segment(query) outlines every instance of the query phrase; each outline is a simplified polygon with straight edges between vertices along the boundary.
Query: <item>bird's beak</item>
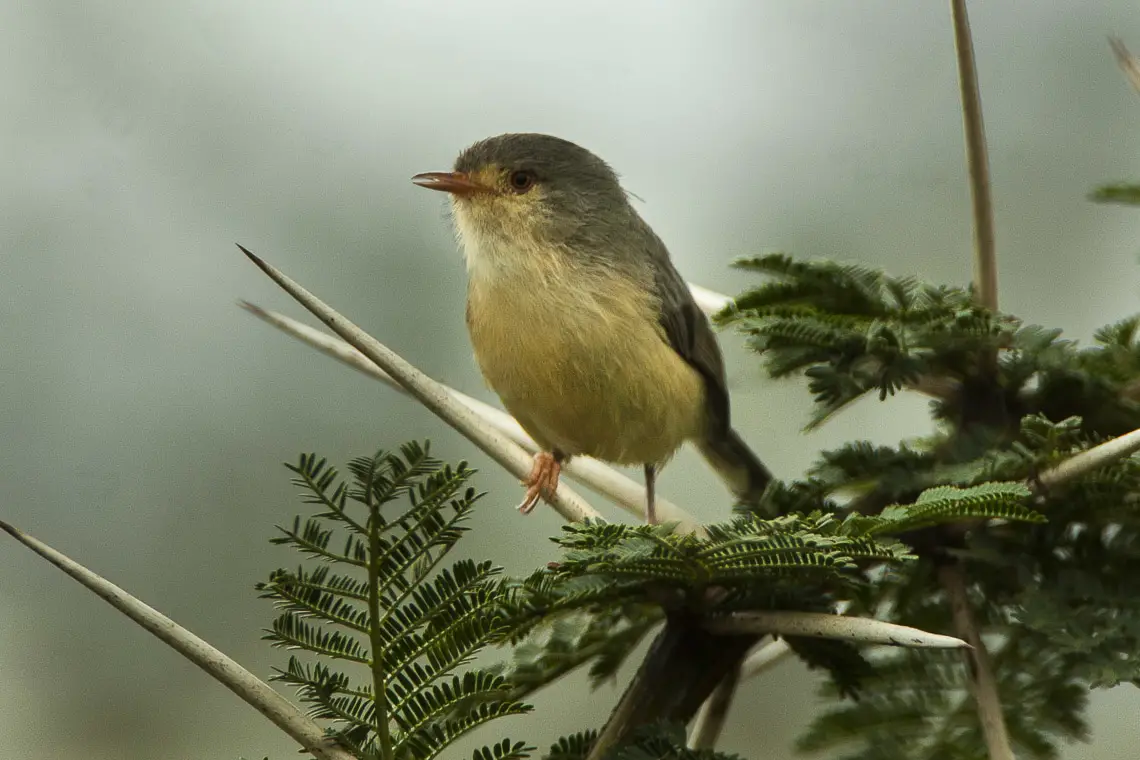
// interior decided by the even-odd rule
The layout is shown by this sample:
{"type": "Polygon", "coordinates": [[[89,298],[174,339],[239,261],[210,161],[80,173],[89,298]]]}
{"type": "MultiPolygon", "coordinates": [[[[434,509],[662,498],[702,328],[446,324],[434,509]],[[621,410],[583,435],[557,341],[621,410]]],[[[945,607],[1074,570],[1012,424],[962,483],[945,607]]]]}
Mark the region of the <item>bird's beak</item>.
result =
{"type": "Polygon", "coordinates": [[[414,175],[411,180],[415,185],[434,190],[448,192],[454,195],[463,196],[468,196],[478,193],[490,192],[489,188],[472,180],[467,174],[460,172],[429,172],[414,175]]]}

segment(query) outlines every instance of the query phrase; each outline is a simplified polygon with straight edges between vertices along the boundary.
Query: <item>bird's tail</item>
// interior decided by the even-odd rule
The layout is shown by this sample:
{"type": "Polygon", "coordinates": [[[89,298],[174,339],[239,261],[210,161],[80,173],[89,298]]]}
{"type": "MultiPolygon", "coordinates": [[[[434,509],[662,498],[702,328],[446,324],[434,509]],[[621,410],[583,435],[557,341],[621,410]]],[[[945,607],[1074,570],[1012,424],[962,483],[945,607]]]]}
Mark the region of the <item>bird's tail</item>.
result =
{"type": "Polygon", "coordinates": [[[721,477],[740,501],[749,504],[756,504],[772,479],[772,474],[734,429],[729,429],[723,433],[713,433],[697,443],[699,451],[709,464],[721,477]]]}

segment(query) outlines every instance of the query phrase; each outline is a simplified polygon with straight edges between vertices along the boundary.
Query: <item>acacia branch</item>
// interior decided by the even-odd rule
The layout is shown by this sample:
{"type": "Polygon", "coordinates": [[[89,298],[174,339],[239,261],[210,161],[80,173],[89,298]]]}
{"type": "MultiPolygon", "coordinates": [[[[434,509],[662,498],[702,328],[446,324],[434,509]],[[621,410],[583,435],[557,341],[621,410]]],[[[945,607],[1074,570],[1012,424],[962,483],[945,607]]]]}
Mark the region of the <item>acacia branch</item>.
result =
{"type": "Polygon", "coordinates": [[[725,677],[702,705],[695,718],[687,743],[688,748],[697,750],[714,748],[721,734],[738,685],[742,677],[742,668],[736,668],[725,677]]]}
{"type": "Polygon", "coordinates": [[[997,276],[994,227],[989,166],[974,52],[965,0],[950,0],[962,106],[969,181],[971,191],[975,249],[974,268],[974,282],[980,304],[991,311],[997,311],[997,276]]]}
{"type": "Polygon", "coordinates": [[[972,649],[964,653],[967,666],[967,678],[976,706],[990,760],[1015,760],[1002,709],[998,687],[992,664],[976,623],[969,601],[964,570],[960,564],[944,565],[939,571],[939,578],[947,595],[956,629],[959,635],[971,645],[972,649]]]}
{"type": "MultiPolygon", "coordinates": [[[[743,661],[733,675],[728,676],[724,681],[733,681],[733,695],[737,684],[741,681],[757,676],[794,652],[783,639],[773,640],[769,637],[765,637],[760,645],[753,649],[743,661]]],[[[711,736],[714,743],[721,730],[716,721],[723,722],[728,706],[724,701],[725,696],[715,691],[702,705],[695,717],[689,740],[689,748],[695,748],[702,735],[711,736]]],[[[730,688],[723,681],[717,690],[730,688]]]]}
{"type": "Polygon", "coordinates": [[[699,742],[706,741],[710,735],[713,743],[709,747],[713,747],[722,728],[717,722],[723,723],[729,705],[723,692],[717,694],[723,689],[732,689],[727,698],[730,701],[739,682],[758,675],[793,652],[784,640],[766,636],[746,657],[735,672],[725,679],[703,704],[696,714],[689,736],[689,748],[696,748],[699,742]],[[731,687],[725,683],[731,681],[731,687]]]}
{"type": "Polygon", "coordinates": [[[794,653],[785,640],[766,637],[742,662],[738,670],[725,679],[702,705],[695,717],[689,736],[689,748],[698,748],[700,742],[712,740],[708,747],[712,748],[717,740],[721,731],[724,722],[731,699],[739,682],[759,675],[790,655],[794,653]],[[731,693],[726,697],[722,689],[732,689],[731,693]]]}
{"type": "MultiPolygon", "coordinates": [[[[405,388],[350,344],[282,314],[242,301],[239,305],[268,324],[339,361],[406,394],[405,388]]],[[[575,456],[563,466],[563,473],[603,495],[625,510],[644,519],[646,499],[644,487],[600,461],[584,456],[575,456]]],[[[503,411],[448,386],[440,384],[448,394],[480,418],[483,424],[488,425],[531,453],[539,451],[539,447],[513,417],[503,411]]],[[[657,511],[663,522],[678,522],[678,532],[703,534],[703,528],[695,518],[671,502],[659,497],[655,500],[657,511]]]]}
{"type": "Polygon", "coordinates": [[[257,710],[302,746],[308,753],[321,760],[353,760],[354,756],[326,736],[322,728],[311,720],[298,708],[238,663],[216,648],[124,590],[35,538],[4,522],[0,522],[0,528],[97,595],[203,670],[257,710]]]}
{"type": "MultiPolygon", "coordinates": [[[[327,305],[282,272],[239,245],[240,250],[255,264],[295,299],[370,360],[390,375],[414,397],[441,419],[462,434],[512,474],[524,481],[530,472],[532,459],[522,448],[494,430],[490,429],[468,408],[453,398],[444,386],[432,379],[327,305]]],[[[602,520],[602,516],[579,495],[562,483],[551,497],[550,505],[569,522],[580,522],[586,519],[602,520]]]]}

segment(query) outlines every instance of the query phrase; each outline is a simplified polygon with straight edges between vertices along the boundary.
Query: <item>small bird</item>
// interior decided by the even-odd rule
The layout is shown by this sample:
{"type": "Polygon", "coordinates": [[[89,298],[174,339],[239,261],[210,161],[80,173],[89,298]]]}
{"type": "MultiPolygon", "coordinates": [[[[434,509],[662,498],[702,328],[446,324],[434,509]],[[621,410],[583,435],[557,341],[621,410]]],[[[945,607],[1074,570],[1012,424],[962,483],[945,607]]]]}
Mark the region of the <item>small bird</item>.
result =
{"type": "Polygon", "coordinates": [[[644,466],[648,522],[655,523],[655,475],[685,440],[691,440],[740,500],[754,503],[771,479],[769,471],[731,427],[723,359],[713,330],[672,263],[666,246],[634,209],[609,164],[573,142],[544,134],[518,133],[495,136],[476,143],[460,153],[451,172],[418,173],[411,180],[419,186],[449,193],[457,232],[465,256],[468,275],[466,319],[477,362],[488,385],[539,446],[520,509],[525,513],[556,491],[561,466],[573,455],[588,455],[609,463],[644,466]]]}

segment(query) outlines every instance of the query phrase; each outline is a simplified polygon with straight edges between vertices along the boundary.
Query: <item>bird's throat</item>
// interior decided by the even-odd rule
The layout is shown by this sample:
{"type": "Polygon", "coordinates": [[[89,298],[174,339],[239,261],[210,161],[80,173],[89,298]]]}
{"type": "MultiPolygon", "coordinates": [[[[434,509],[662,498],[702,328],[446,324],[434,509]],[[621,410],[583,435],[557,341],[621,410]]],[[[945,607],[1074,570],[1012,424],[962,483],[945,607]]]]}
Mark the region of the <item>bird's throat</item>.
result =
{"type": "Polygon", "coordinates": [[[541,234],[542,225],[510,208],[505,208],[494,199],[456,199],[453,203],[455,229],[463,253],[470,279],[491,285],[498,280],[506,280],[513,286],[519,286],[519,280],[529,282],[532,287],[558,278],[577,268],[583,262],[563,247],[552,243],[541,234]]]}

